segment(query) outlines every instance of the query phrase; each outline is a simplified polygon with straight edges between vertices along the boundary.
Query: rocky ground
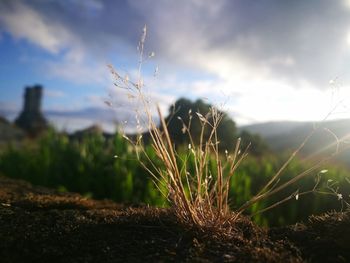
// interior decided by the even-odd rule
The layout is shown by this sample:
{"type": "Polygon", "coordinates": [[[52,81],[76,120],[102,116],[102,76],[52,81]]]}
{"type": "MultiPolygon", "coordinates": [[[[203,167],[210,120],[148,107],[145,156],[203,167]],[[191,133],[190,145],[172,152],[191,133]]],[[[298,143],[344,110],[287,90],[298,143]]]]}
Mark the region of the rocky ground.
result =
{"type": "Polygon", "coordinates": [[[0,262],[7,262],[350,262],[350,213],[334,213],[321,216],[312,216],[308,222],[282,228],[262,229],[256,226],[247,218],[240,218],[226,233],[219,233],[190,228],[177,223],[170,210],[146,207],[128,208],[109,201],[100,201],[88,200],[77,194],[61,193],[49,189],[32,186],[25,182],[0,177],[0,262]]]}

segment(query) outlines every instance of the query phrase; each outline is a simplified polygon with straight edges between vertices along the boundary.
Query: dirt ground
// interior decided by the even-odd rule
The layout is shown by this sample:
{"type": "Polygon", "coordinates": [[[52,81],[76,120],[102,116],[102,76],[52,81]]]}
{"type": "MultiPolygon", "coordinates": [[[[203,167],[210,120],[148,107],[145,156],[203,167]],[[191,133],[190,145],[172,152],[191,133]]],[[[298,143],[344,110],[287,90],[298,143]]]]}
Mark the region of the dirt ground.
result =
{"type": "Polygon", "coordinates": [[[193,262],[350,262],[350,222],[349,213],[334,213],[321,216],[312,216],[308,222],[282,228],[264,229],[255,226],[249,219],[242,217],[227,230],[222,233],[192,229],[178,223],[169,209],[160,209],[148,207],[131,208],[122,206],[109,201],[100,201],[88,200],[77,194],[61,193],[45,188],[35,187],[26,182],[0,177],[0,262],[193,262]]]}

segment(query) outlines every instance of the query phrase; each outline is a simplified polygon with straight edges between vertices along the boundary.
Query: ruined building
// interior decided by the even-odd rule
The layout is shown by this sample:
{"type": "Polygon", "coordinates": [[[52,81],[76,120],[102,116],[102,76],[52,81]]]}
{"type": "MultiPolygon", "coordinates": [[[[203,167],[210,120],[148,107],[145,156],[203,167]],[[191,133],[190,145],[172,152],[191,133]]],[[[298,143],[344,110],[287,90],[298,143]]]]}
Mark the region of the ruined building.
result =
{"type": "Polygon", "coordinates": [[[43,89],[41,85],[36,85],[31,87],[26,87],[25,91],[24,100],[24,107],[18,118],[15,120],[15,124],[27,132],[31,135],[36,135],[47,128],[48,124],[41,111],[41,101],[43,89]]]}

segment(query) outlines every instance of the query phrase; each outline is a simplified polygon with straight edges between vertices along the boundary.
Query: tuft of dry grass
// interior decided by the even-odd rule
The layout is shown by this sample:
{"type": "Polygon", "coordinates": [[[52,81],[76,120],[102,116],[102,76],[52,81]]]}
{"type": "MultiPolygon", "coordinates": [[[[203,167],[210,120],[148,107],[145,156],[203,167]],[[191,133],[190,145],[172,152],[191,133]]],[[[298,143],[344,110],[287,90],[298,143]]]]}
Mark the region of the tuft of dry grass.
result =
{"type": "MultiPolygon", "coordinates": [[[[142,153],[151,164],[151,168],[140,161],[144,168],[149,172],[160,192],[167,197],[178,220],[186,224],[203,228],[220,228],[235,220],[245,211],[255,204],[281,191],[320,169],[339,152],[333,154],[323,159],[288,181],[280,184],[280,179],[287,167],[316,131],[317,127],[311,132],[270,180],[261,189],[258,193],[235,211],[230,211],[229,191],[230,181],[239,165],[247,155],[248,148],[241,150],[241,139],[236,140],[233,153],[226,152],[226,159],[219,152],[219,142],[217,131],[224,114],[213,106],[205,116],[201,112],[189,113],[189,123],[182,123],[185,136],[189,136],[190,142],[186,158],[182,159],[175,149],[173,141],[170,135],[164,118],[158,106],[156,108],[160,124],[152,114],[152,106],[144,91],[144,84],[142,76],[142,66],[145,61],[155,55],[152,51],[146,57],[144,47],[148,29],[144,26],[138,47],[139,54],[138,75],[135,81],[130,80],[129,75],[122,76],[112,65],[108,65],[117,87],[128,91],[128,98],[135,99],[140,103],[145,114],[144,122],[151,139],[151,144],[157,156],[164,166],[164,169],[155,165],[143,146],[141,134],[134,141],[125,135],[123,136],[137,148],[138,157],[142,153]],[[195,144],[190,132],[192,118],[199,118],[201,125],[201,132],[198,145],[195,144]],[[194,161],[194,172],[189,172],[189,159],[194,161]],[[215,168],[213,169],[210,159],[214,159],[215,168]],[[209,137],[205,136],[209,130],[209,137]]],[[[297,199],[302,195],[312,192],[317,192],[318,181],[315,187],[303,193],[295,192],[283,199],[258,212],[263,212],[273,208],[293,198],[297,199]]],[[[141,122],[141,118],[138,114],[137,119],[138,126],[141,122]]]]}

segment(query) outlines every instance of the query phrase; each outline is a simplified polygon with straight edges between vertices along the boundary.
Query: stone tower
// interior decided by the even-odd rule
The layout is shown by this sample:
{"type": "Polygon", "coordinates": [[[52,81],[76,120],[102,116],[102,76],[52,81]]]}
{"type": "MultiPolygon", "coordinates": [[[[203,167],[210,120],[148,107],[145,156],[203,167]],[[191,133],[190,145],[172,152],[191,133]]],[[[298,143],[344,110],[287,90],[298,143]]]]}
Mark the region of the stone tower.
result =
{"type": "Polygon", "coordinates": [[[15,120],[15,124],[19,127],[26,131],[31,135],[35,135],[44,130],[49,126],[43,115],[41,111],[41,101],[43,89],[41,85],[36,85],[31,87],[26,87],[25,91],[24,100],[24,107],[18,118],[15,120]]]}

